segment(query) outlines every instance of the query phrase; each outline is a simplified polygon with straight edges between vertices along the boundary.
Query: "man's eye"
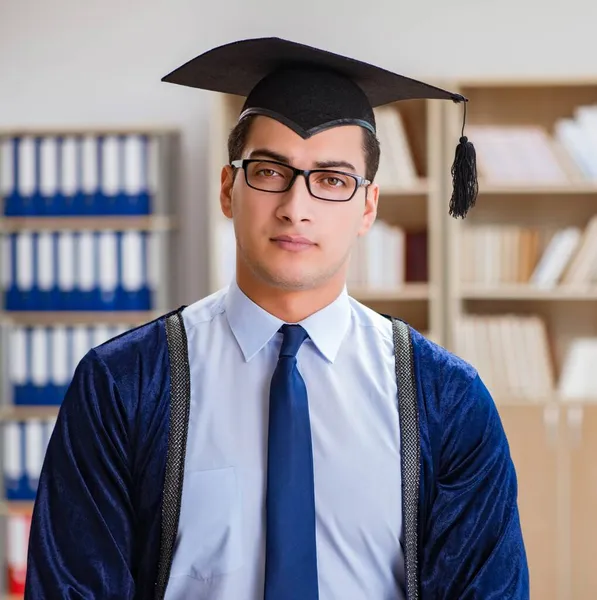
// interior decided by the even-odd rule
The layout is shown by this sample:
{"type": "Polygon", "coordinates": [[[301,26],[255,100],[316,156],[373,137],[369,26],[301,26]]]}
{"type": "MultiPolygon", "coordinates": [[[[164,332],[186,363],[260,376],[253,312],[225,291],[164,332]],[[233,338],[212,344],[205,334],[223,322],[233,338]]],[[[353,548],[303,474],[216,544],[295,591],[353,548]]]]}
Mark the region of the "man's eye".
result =
{"type": "Polygon", "coordinates": [[[347,185],[347,181],[342,177],[335,175],[321,175],[317,178],[316,182],[318,185],[330,188],[338,188],[343,187],[347,185]]]}

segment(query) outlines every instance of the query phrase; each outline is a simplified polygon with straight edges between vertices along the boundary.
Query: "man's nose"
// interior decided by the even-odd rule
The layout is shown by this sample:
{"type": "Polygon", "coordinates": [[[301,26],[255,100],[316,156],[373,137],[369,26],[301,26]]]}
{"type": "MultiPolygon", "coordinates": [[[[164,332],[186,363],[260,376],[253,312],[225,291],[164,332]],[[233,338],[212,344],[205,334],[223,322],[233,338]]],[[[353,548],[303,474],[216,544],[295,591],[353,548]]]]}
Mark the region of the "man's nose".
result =
{"type": "Polygon", "coordinates": [[[299,174],[294,181],[290,189],[282,195],[283,197],[277,210],[278,217],[293,222],[298,222],[311,219],[311,210],[313,206],[313,198],[309,191],[307,181],[304,175],[299,174]]]}

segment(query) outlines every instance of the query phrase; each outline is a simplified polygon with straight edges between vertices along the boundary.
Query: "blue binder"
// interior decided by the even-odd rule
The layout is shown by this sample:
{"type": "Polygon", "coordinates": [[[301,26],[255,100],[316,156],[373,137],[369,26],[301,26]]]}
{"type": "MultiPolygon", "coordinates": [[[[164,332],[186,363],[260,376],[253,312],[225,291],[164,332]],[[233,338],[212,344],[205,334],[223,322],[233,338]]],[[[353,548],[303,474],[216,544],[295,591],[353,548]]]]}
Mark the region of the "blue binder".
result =
{"type": "Polygon", "coordinates": [[[25,438],[22,423],[6,422],[3,429],[5,449],[4,457],[5,463],[4,475],[5,493],[7,501],[20,501],[25,499],[28,495],[28,485],[25,470],[25,438]],[[10,461],[11,467],[16,466],[16,472],[11,468],[7,468],[9,461],[8,452],[12,455],[10,461]],[[15,458],[16,460],[16,465],[12,464],[15,458]]]}
{"type": "Polygon", "coordinates": [[[18,311],[22,305],[22,299],[20,295],[20,292],[17,287],[17,261],[16,238],[16,233],[9,233],[9,244],[8,246],[10,255],[9,266],[9,273],[7,285],[7,289],[5,291],[5,310],[18,311]]]}
{"type": "Polygon", "coordinates": [[[38,203],[37,199],[39,178],[35,163],[39,145],[39,139],[29,137],[24,140],[16,136],[12,141],[12,165],[13,171],[12,184],[12,190],[8,195],[5,205],[5,215],[10,216],[30,216],[35,215],[38,208],[38,203]],[[25,175],[33,177],[25,186],[25,175]],[[25,173],[24,164],[28,160],[29,169],[25,173]],[[29,184],[33,185],[29,190],[29,184]]]}

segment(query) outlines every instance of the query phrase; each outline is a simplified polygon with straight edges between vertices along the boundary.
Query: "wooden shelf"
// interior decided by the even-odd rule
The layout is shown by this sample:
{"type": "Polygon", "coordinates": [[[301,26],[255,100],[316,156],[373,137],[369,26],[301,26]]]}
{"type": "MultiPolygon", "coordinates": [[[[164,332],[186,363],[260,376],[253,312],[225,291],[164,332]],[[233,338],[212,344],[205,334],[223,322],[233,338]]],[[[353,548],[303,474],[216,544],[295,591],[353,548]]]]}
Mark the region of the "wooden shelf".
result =
{"type": "Polygon", "coordinates": [[[425,283],[413,283],[406,284],[402,287],[386,289],[352,288],[348,290],[350,295],[359,301],[363,302],[376,301],[398,301],[429,300],[430,296],[430,286],[425,283]]]}
{"type": "Polygon", "coordinates": [[[425,195],[417,194],[408,194],[406,193],[398,195],[387,193],[381,191],[378,206],[378,218],[392,224],[398,225],[408,230],[419,230],[428,228],[429,220],[429,204],[425,195]]]}
{"type": "MultiPolygon", "coordinates": [[[[555,144],[557,155],[561,153],[563,170],[570,175],[558,184],[542,182],[524,181],[525,173],[516,174],[519,182],[489,182],[480,168],[479,199],[466,221],[447,220],[445,251],[448,288],[439,296],[446,307],[447,347],[476,367],[493,398],[499,412],[517,474],[520,518],[525,538],[533,596],[545,600],[592,597],[597,585],[597,573],[591,560],[597,550],[597,524],[591,515],[597,499],[595,459],[597,432],[597,400],[594,389],[582,385],[583,372],[577,386],[569,381],[575,377],[574,359],[581,370],[585,365],[577,341],[597,337],[597,284],[588,282],[582,286],[558,285],[548,289],[525,283],[500,283],[498,274],[514,273],[517,267],[528,273],[538,265],[549,243],[548,233],[575,226],[583,233],[597,212],[597,181],[588,179],[565,144],[557,141],[562,123],[577,124],[579,135],[587,134],[579,108],[597,105],[597,77],[583,79],[539,80],[461,80],[456,89],[467,98],[467,127],[541,127],[555,144]],[[532,250],[526,240],[499,235],[499,228],[536,230],[542,242],[532,250]],[[463,240],[475,227],[496,233],[487,246],[463,240]],[[469,283],[471,275],[481,282],[485,266],[495,274],[494,283],[469,283]],[[559,390],[577,388],[583,397],[563,397],[559,390]]],[[[445,156],[453,156],[453,140],[459,139],[463,115],[447,105],[445,156]]],[[[476,138],[471,128],[468,133],[474,145],[476,138]]],[[[483,142],[479,136],[478,152],[483,142]]]]}
{"type": "Polygon", "coordinates": [[[0,422],[5,421],[18,421],[32,419],[46,419],[56,417],[61,406],[55,406],[33,405],[28,406],[22,405],[6,405],[4,406],[0,406],[0,422]]]}
{"type": "Polygon", "coordinates": [[[529,301],[533,300],[546,301],[597,301],[597,286],[588,288],[568,287],[558,287],[550,289],[543,289],[523,284],[521,285],[509,285],[505,284],[499,287],[478,285],[462,285],[460,294],[463,300],[514,300],[529,301]]]}
{"type": "Polygon", "coordinates": [[[597,86],[597,78],[591,75],[585,76],[584,75],[562,76],[553,77],[548,75],[538,77],[516,76],[508,77],[482,76],[470,78],[462,78],[458,80],[458,88],[478,88],[492,90],[498,90],[504,88],[520,88],[524,94],[524,89],[552,88],[574,88],[593,87],[597,86]]]}
{"type": "Polygon", "coordinates": [[[91,124],[88,126],[61,126],[60,128],[46,127],[34,127],[26,126],[0,129],[0,137],[48,136],[81,135],[136,135],[140,134],[151,135],[178,135],[180,128],[162,126],[157,126],[149,124],[140,124],[136,127],[129,124],[121,126],[114,125],[101,127],[96,124],[91,124]]]}
{"type": "Polygon", "coordinates": [[[17,232],[23,230],[115,230],[120,231],[124,230],[143,231],[169,231],[175,228],[173,218],[158,215],[138,216],[91,216],[85,216],[9,217],[0,217],[0,230],[7,232],[17,232]]]}
{"type": "Polygon", "coordinates": [[[2,322],[26,326],[43,325],[87,325],[100,324],[117,325],[121,324],[132,325],[141,325],[158,317],[163,313],[150,311],[121,311],[117,312],[107,311],[94,311],[90,312],[82,311],[28,311],[16,312],[5,311],[1,316],[2,322]]]}
{"type": "Polygon", "coordinates": [[[431,185],[428,179],[421,179],[414,185],[407,187],[394,187],[380,186],[380,197],[384,198],[397,197],[410,197],[423,196],[429,193],[431,185]]]}
{"type": "Polygon", "coordinates": [[[6,516],[13,515],[24,515],[28,516],[32,513],[34,506],[34,502],[30,501],[18,501],[20,502],[12,501],[2,501],[0,504],[0,515],[6,516]]]}
{"type": "Polygon", "coordinates": [[[565,398],[555,395],[544,398],[503,397],[495,396],[494,401],[497,407],[527,407],[531,406],[538,407],[549,407],[568,408],[590,406],[597,406],[597,398],[565,398]]]}
{"type": "Polygon", "coordinates": [[[586,181],[586,182],[571,183],[568,185],[542,185],[535,183],[500,184],[486,183],[479,181],[479,193],[480,197],[491,195],[576,195],[580,196],[593,195],[597,196],[597,182],[586,181]]]}

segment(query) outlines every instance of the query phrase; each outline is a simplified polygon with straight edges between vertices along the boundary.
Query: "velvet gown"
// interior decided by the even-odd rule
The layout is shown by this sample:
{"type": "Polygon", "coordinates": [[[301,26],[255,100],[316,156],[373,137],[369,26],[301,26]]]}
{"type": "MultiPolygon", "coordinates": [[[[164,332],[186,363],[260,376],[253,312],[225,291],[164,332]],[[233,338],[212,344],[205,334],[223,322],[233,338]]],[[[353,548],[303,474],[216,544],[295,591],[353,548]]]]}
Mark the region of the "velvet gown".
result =
{"type": "MultiPolygon", "coordinates": [[[[54,433],[48,446],[35,503],[29,545],[25,600],[154,600],[156,593],[170,419],[171,370],[165,316],[128,332],[90,351],[80,362],[61,407],[54,433]]],[[[517,504],[517,478],[502,424],[491,396],[473,367],[411,329],[412,359],[416,435],[402,440],[403,482],[415,483],[417,494],[403,499],[403,507],[414,502],[415,529],[402,541],[407,562],[414,566],[416,586],[408,593],[408,600],[529,600],[529,575],[517,504]]]]}

